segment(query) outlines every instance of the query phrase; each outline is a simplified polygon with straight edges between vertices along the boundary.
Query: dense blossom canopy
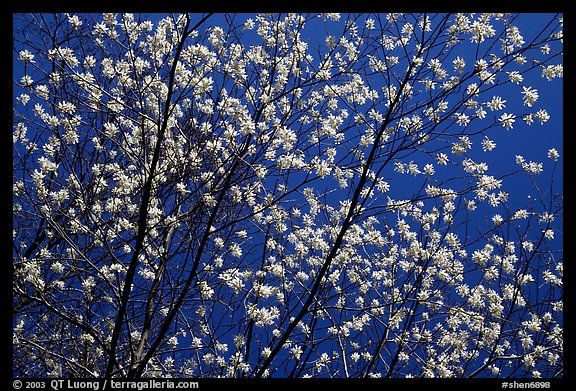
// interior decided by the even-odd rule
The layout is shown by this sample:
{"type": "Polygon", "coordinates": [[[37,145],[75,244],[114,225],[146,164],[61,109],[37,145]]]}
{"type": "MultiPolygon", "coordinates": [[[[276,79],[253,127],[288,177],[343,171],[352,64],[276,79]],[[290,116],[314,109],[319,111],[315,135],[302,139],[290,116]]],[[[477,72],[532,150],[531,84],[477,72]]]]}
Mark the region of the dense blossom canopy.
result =
{"type": "Polygon", "coordinates": [[[13,130],[13,314],[14,373],[19,376],[226,377],[554,377],[563,375],[563,287],[561,145],[540,145],[527,154],[521,141],[539,132],[562,133],[550,126],[550,88],[557,88],[563,73],[562,15],[538,15],[537,29],[525,34],[518,26],[525,15],[499,14],[319,14],[204,15],[36,14],[14,16],[15,56],[13,130]]]}

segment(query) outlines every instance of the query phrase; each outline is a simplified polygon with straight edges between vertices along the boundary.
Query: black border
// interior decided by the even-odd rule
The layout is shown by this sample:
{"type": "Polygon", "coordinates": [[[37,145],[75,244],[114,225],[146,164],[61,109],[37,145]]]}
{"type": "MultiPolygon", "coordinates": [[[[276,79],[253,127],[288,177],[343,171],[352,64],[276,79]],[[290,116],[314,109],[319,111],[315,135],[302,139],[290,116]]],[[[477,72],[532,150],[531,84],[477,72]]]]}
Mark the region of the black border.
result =
{"type": "MultiPolygon", "coordinates": [[[[436,12],[561,12],[568,21],[564,27],[566,46],[564,61],[569,72],[564,75],[563,82],[565,87],[574,85],[575,64],[572,58],[576,44],[573,38],[573,18],[568,1],[551,1],[535,2],[527,1],[437,2],[366,0],[350,0],[344,3],[336,1],[322,2],[292,0],[287,3],[273,0],[252,2],[228,1],[197,2],[193,0],[162,2],[130,2],[105,0],[94,2],[64,1],[21,1],[3,5],[1,24],[6,30],[2,36],[2,42],[7,57],[12,61],[12,18],[14,13],[29,12],[180,12],[317,12],[321,11],[366,12],[417,11],[436,12]]],[[[562,389],[569,384],[574,384],[573,354],[570,348],[564,350],[564,365],[563,378],[551,379],[487,379],[483,378],[465,379],[290,379],[281,378],[261,379],[216,379],[212,378],[186,379],[199,382],[199,389],[210,389],[222,387],[255,387],[269,390],[274,387],[286,386],[293,387],[336,387],[376,389],[389,386],[393,389],[407,386],[416,388],[437,387],[461,390],[469,386],[479,386],[487,390],[513,388],[503,386],[503,382],[530,383],[549,382],[550,389],[562,389]]],[[[12,236],[12,175],[6,170],[0,170],[3,177],[0,195],[0,245],[3,255],[0,259],[6,263],[6,271],[0,273],[5,282],[0,281],[0,302],[3,307],[0,333],[0,352],[3,359],[0,376],[2,389],[13,389],[12,366],[12,266],[7,264],[11,260],[12,236]]],[[[564,202],[565,211],[564,223],[564,259],[569,258],[565,269],[564,288],[564,345],[571,346],[575,326],[573,282],[575,265],[573,257],[576,240],[571,240],[572,220],[568,217],[574,212],[570,202],[564,202]]],[[[1,112],[6,114],[2,135],[0,159],[7,161],[2,166],[12,166],[12,117],[7,108],[1,112]]],[[[569,186],[572,173],[565,163],[572,163],[568,150],[564,148],[563,162],[564,166],[564,198],[572,199],[573,189],[569,186]]],[[[570,145],[575,131],[573,118],[564,109],[564,145],[570,145]]],[[[3,91],[3,98],[12,103],[12,79],[6,75],[3,91]]],[[[565,107],[575,108],[569,89],[564,87],[565,107]]],[[[23,383],[34,381],[45,385],[43,389],[50,390],[50,379],[20,379],[23,383]]],[[[104,380],[98,380],[101,391],[104,380]]],[[[91,382],[96,379],[84,379],[91,382]]]]}

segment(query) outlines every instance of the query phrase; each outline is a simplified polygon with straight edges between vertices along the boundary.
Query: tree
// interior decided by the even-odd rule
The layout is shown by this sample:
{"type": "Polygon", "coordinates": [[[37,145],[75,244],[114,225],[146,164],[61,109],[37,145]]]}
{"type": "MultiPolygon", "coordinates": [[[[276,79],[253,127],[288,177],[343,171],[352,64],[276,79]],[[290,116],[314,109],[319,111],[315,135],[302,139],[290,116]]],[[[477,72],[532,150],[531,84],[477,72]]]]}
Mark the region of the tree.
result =
{"type": "Polygon", "coordinates": [[[540,126],[558,141],[560,129],[547,127],[550,115],[542,103],[558,105],[557,79],[562,76],[562,15],[538,15],[528,39],[517,27],[527,15],[496,14],[234,15],[31,14],[14,16],[14,52],[20,62],[14,74],[13,233],[13,275],[14,373],[19,376],[108,377],[427,377],[562,376],[562,192],[560,146],[548,147],[527,130],[540,126]]]}

